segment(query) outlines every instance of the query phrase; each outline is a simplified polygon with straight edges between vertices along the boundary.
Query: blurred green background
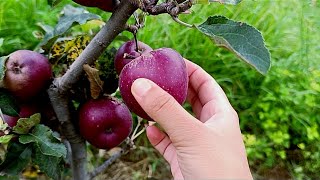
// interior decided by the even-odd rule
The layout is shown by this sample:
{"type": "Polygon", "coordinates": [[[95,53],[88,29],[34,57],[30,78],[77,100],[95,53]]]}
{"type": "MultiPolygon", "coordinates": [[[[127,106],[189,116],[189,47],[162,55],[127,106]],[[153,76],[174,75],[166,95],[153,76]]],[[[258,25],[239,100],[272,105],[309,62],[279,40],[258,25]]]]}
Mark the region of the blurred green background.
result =
{"type": "MultiPolygon", "coordinates": [[[[186,15],[181,15],[181,20],[192,24],[199,24],[206,20],[208,16],[219,14],[238,21],[246,22],[261,31],[272,56],[272,67],[266,76],[261,75],[227,51],[217,47],[207,38],[197,31],[186,28],[176,23],[166,15],[152,16],[147,17],[146,26],[138,32],[138,38],[154,48],[169,47],[176,49],[185,57],[197,63],[213,76],[225,90],[232,104],[239,114],[242,131],[246,146],[251,169],[256,179],[316,179],[320,178],[320,87],[320,33],[320,2],[316,0],[285,0],[262,1],[245,0],[237,6],[228,6],[215,3],[208,5],[195,5],[192,9],[192,14],[186,15]]],[[[37,23],[53,25],[57,22],[58,14],[66,3],[76,5],[67,0],[52,10],[47,4],[45,0],[0,0],[0,56],[6,55],[18,49],[34,49],[41,40],[37,37],[43,32],[37,23]]],[[[120,161],[124,167],[129,168],[134,175],[128,177],[135,179],[147,178],[151,176],[160,179],[170,178],[170,173],[164,162],[150,146],[143,135],[137,142],[138,148],[136,152],[131,153],[120,161]]],[[[87,8],[92,12],[97,13],[106,19],[109,15],[94,8],[87,8]]],[[[128,33],[123,33],[130,38],[133,37],[128,33]]],[[[120,43],[115,43],[111,45],[118,47],[120,43]]]]}

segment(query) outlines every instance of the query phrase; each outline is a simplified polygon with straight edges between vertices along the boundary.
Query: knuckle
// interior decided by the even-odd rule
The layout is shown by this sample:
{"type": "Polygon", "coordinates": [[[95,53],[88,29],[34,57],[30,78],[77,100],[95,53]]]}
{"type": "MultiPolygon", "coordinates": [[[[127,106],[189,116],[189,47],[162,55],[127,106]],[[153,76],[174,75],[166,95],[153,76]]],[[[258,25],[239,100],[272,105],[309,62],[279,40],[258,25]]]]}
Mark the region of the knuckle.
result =
{"type": "Polygon", "coordinates": [[[239,118],[238,114],[234,108],[233,107],[230,111],[230,116],[234,119],[238,120],[239,118]]]}
{"type": "Polygon", "coordinates": [[[173,97],[169,95],[165,94],[163,94],[159,96],[158,95],[157,99],[152,102],[149,107],[152,112],[157,114],[163,112],[165,110],[169,109],[174,105],[174,101],[175,101],[173,97]]]}
{"type": "Polygon", "coordinates": [[[229,120],[230,119],[234,121],[239,121],[239,117],[237,112],[236,111],[233,107],[229,107],[231,108],[226,108],[224,111],[224,115],[226,118],[227,116],[229,120]]]}
{"type": "Polygon", "coordinates": [[[230,108],[227,113],[228,114],[226,114],[228,118],[229,118],[231,123],[237,126],[239,125],[239,118],[238,114],[234,108],[230,108]]]}

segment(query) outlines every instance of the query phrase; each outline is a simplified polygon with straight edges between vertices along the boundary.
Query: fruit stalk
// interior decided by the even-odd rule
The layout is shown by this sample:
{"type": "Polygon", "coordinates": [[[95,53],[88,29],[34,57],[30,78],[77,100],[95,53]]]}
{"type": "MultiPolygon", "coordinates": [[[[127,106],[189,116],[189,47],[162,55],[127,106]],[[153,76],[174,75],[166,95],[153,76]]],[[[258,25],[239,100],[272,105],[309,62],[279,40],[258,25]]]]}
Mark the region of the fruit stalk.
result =
{"type": "Polygon", "coordinates": [[[76,84],[80,77],[83,72],[83,64],[92,64],[102,53],[109,44],[113,41],[115,37],[125,29],[127,21],[137,8],[131,1],[121,1],[118,7],[113,14],[106,24],[94,38],[82,53],[71,66],[69,70],[61,78],[55,79],[48,91],[49,97],[55,112],[61,124],[63,131],[62,133],[67,139],[70,143],[72,156],[72,161],[73,179],[80,180],[85,180],[89,179],[88,173],[86,169],[86,146],[85,141],[77,132],[75,127],[72,123],[69,109],[68,104],[67,92],[76,84]]]}

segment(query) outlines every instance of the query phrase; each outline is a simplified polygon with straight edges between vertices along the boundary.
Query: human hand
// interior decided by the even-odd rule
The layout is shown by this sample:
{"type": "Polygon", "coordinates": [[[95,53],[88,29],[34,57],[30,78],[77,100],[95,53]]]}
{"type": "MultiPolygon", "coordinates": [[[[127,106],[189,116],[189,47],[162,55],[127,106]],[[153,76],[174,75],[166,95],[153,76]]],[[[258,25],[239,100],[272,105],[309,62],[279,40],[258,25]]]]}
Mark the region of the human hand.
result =
{"type": "Polygon", "coordinates": [[[151,126],[147,127],[147,135],[150,142],[164,157],[170,165],[172,174],[175,179],[252,179],[240,130],[238,116],[236,112],[230,104],[224,92],[214,79],[199,66],[187,60],[186,61],[189,77],[188,101],[192,106],[193,111],[196,117],[191,115],[170,95],[150,80],[141,78],[136,80],[133,84],[131,89],[134,96],[138,102],[148,115],[158,123],[164,129],[165,133],[160,130],[155,126],[151,126]]]}

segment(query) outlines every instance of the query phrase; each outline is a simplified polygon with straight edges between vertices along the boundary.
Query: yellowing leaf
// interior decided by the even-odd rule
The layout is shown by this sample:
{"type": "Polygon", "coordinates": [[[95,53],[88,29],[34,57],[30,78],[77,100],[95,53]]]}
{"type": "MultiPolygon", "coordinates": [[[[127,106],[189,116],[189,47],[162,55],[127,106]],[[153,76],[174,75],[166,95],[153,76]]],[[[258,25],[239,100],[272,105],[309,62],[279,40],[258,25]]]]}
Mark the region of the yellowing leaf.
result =
{"type": "Polygon", "coordinates": [[[37,113],[31,116],[29,117],[31,118],[20,118],[17,123],[17,125],[13,127],[13,132],[14,132],[18,134],[27,134],[30,130],[31,128],[40,123],[41,117],[40,113],[37,113]]]}
{"type": "Polygon", "coordinates": [[[66,41],[65,51],[66,49],[67,59],[70,62],[76,61],[74,60],[79,56],[89,43],[91,39],[90,36],[79,36],[75,38],[67,42],[66,41]]]}
{"type": "Polygon", "coordinates": [[[97,99],[102,91],[103,91],[103,86],[104,82],[100,79],[99,74],[99,70],[96,69],[89,66],[90,65],[85,64],[83,67],[88,77],[88,79],[90,83],[90,88],[91,96],[93,99],[97,99]]]}
{"type": "Polygon", "coordinates": [[[22,174],[25,178],[30,179],[34,179],[38,177],[38,175],[39,169],[35,167],[31,166],[28,167],[24,170],[22,174]]]}
{"type": "Polygon", "coordinates": [[[57,40],[57,41],[52,47],[50,51],[50,57],[49,55],[50,62],[54,64],[62,59],[64,59],[65,60],[60,63],[72,63],[79,56],[89,43],[91,39],[91,37],[87,35],[81,35],[83,36],[78,36],[74,38],[61,38],[57,40]]]}

